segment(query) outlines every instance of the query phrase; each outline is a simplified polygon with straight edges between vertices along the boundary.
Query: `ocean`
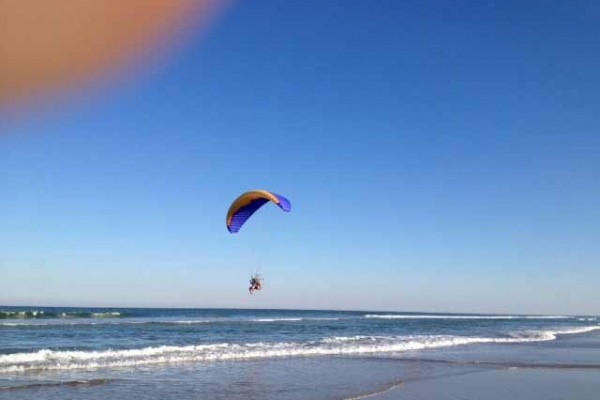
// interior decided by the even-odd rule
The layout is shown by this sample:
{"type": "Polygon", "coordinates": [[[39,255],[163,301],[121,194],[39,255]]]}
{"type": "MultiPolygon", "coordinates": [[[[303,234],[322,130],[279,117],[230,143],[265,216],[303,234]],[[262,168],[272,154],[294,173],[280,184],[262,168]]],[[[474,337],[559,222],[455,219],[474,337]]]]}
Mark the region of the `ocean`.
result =
{"type": "Polygon", "coordinates": [[[541,315],[504,315],[339,311],[215,309],[63,308],[0,306],[0,398],[21,399],[90,399],[253,399],[354,399],[372,397],[400,396],[414,382],[481,369],[540,368],[589,371],[600,381],[600,318],[595,316],[541,315]]]}

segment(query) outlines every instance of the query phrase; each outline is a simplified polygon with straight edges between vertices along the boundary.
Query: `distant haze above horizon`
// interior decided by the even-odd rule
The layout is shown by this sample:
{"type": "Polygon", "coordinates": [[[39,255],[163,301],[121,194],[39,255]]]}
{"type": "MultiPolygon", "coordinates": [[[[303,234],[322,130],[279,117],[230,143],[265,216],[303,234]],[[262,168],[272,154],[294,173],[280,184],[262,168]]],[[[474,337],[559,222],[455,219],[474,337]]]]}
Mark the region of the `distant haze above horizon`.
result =
{"type": "Polygon", "coordinates": [[[600,4],[589,2],[394,1],[294,2],[234,2],[202,29],[184,28],[175,49],[100,87],[80,88],[40,110],[0,117],[0,304],[44,306],[289,308],[472,313],[574,315],[600,315],[600,43],[600,4]],[[249,189],[267,189],[288,197],[293,205],[289,214],[268,203],[234,236],[224,227],[227,208],[238,195],[249,189]],[[248,296],[248,281],[252,272],[260,272],[265,278],[264,290],[248,296]]]}

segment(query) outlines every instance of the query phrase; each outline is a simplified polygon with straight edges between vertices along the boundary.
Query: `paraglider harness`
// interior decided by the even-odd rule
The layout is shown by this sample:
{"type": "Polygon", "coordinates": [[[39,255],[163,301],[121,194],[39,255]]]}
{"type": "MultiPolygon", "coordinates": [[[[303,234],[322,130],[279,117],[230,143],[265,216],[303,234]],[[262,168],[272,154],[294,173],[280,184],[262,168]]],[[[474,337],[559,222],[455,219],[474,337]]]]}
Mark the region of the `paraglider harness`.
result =
{"type": "Polygon", "coordinates": [[[256,274],[255,274],[251,277],[250,282],[249,293],[252,294],[256,290],[261,290],[262,288],[262,283],[263,279],[260,275],[256,274]]]}

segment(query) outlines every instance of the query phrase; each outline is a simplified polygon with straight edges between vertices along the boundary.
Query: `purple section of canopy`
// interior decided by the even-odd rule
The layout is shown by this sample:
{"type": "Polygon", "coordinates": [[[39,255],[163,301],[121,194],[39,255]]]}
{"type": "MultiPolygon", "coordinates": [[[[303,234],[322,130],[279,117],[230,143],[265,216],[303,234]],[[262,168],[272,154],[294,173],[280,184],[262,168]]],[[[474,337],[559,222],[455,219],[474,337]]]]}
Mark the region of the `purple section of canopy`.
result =
{"type": "Polygon", "coordinates": [[[229,232],[233,233],[237,233],[249,217],[267,202],[270,201],[263,198],[259,198],[252,201],[251,203],[240,208],[234,213],[231,219],[230,225],[228,227],[229,232]]]}
{"type": "Polygon", "coordinates": [[[271,193],[279,200],[279,204],[278,205],[283,211],[288,212],[291,210],[291,205],[290,201],[286,198],[282,196],[275,193],[271,193]]]}

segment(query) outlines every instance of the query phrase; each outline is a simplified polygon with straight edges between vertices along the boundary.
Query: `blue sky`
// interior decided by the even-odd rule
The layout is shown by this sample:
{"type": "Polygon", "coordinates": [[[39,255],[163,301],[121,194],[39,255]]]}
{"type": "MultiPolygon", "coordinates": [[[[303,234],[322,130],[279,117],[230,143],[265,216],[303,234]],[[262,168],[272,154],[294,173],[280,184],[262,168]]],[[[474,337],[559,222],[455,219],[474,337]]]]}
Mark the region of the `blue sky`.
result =
{"type": "Polygon", "coordinates": [[[204,34],[192,32],[178,50],[164,53],[161,61],[57,104],[55,111],[3,122],[0,128],[10,134],[0,137],[0,304],[129,306],[264,307],[594,314],[600,314],[600,101],[600,7],[593,2],[526,2],[362,1],[286,2],[282,1],[234,2],[204,34]],[[242,191],[262,187],[288,196],[294,209],[287,215],[269,204],[235,236],[228,233],[223,222],[228,205],[242,191]],[[250,298],[245,290],[248,277],[256,265],[266,277],[266,290],[250,298]]]}

